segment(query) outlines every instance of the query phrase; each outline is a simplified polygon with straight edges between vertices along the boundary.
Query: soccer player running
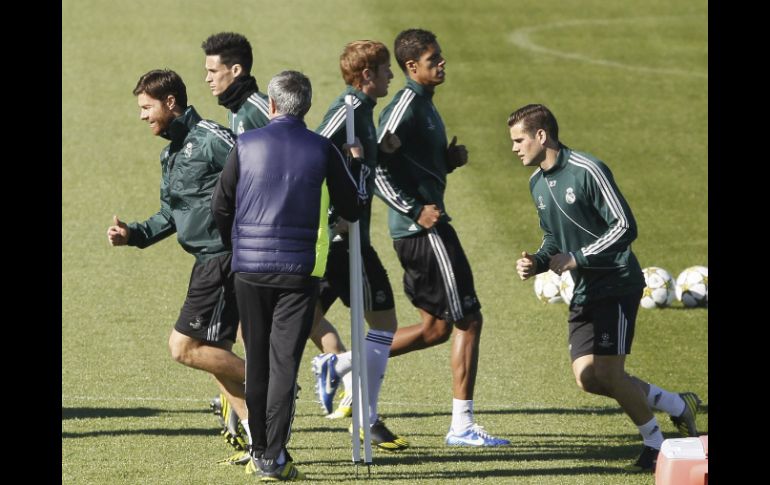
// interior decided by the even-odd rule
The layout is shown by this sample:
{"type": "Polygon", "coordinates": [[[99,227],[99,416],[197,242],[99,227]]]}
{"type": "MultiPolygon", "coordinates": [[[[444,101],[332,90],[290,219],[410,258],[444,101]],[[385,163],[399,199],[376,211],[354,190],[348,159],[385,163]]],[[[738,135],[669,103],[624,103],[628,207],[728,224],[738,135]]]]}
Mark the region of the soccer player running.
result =
{"type": "MultiPolygon", "coordinates": [[[[177,73],[169,70],[154,70],[142,75],[133,91],[140,109],[140,118],[148,123],[153,135],[169,139],[170,143],[161,152],[160,211],[143,222],[124,223],[115,216],[107,232],[109,242],[114,246],[126,245],[145,248],[175,233],[182,248],[195,257],[186,298],[169,340],[169,345],[173,358],[184,365],[211,373],[217,381],[222,393],[242,417],[246,414],[244,395],[245,362],[231,351],[236,335],[239,319],[230,267],[231,251],[224,245],[209,208],[209,199],[228,155],[236,139],[228,129],[212,121],[203,120],[193,107],[187,105],[186,86],[177,73]]],[[[231,444],[245,450],[246,442],[242,439],[231,444]]]]}
{"type": "Polygon", "coordinates": [[[405,292],[420,314],[421,323],[398,329],[394,337],[390,355],[395,356],[441,344],[454,335],[451,350],[453,392],[452,421],[444,443],[453,446],[498,446],[511,444],[508,440],[493,437],[474,421],[473,396],[476,379],[482,322],[481,306],[475,291],[471,268],[447,213],[444,198],[448,174],[468,162],[465,146],[456,144],[456,137],[448,144],[443,122],[432,101],[435,88],[444,82],[446,61],[434,34],[421,28],[402,31],[395,39],[394,53],[399,66],[407,77],[406,86],[396,94],[380,115],[378,134],[380,143],[390,133],[394,133],[402,145],[391,155],[380,153],[376,175],[377,192],[389,206],[389,229],[398,258],[405,271],[403,280],[405,292]]]}
{"type": "MultiPolygon", "coordinates": [[[[262,129],[247,131],[238,138],[236,147],[229,156],[211,201],[211,208],[221,233],[232,235],[232,265],[247,357],[246,392],[252,443],[250,450],[252,462],[264,481],[297,480],[302,478],[286,448],[290,435],[295,400],[297,372],[312,324],[319,279],[325,269],[328,244],[325,232],[329,200],[342,217],[356,221],[367,196],[364,184],[358,185],[362,161],[358,157],[348,167],[345,159],[331,141],[307,129],[302,119],[311,106],[312,88],[308,78],[297,71],[285,71],[272,78],[268,86],[270,123],[262,129]]],[[[360,145],[351,148],[355,157],[361,156],[360,145]]]]}
{"type": "MultiPolygon", "coordinates": [[[[372,111],[377,99],[387,95],[389,83],[393,76],[390,66],[389,51],[383,43],[369,40],[358,40],[346,45],[340,57],[340,69],[347,87],[343,93],[333,101],[316,132],[328,138],[341,150],[346,140],[345,95],[353,95],[355,133],[362,143],[368,173],[366,182],[368,193],[373,188],[378,146],[372,111]]],[[[393,293],[385,269],[371,244],[370,235],[371,201],[365,205],[359,221],[360,227],[363,276],[364,316],[370,327],[365,340],[370,408],[368,416],[372,442],[380,448],[391,451],[407,448],[409,444],[405,439],[392,433],[385,425],[377,412],[378,397],[384,377],[391,344],[397,325],[393,293]]],[[[317,381],[316,389],[325,412],[331,413],[334,393],[342,378],[347,390],[340,407],[331,417],[347,416],[352,400],[352,352],[345,352],[338,335],[323,316],[339,297],[346,306],[350,306],[349,247],[347,222],[331,207],[330,218],[330,250],[325,273],[322,279],[311,338],[320,347],[332,343],[341,351],[321,354],[313,359],[313,367],[317,381]]],[[[396,139],[391,136],[383,144],[384,150],[394,150],[388,143],[396,139]]]]}
{"type": "Polygon", "coordinates": [[[205,53],[206,81],[209,85],[213,95],[218,97],[218,103],[228,109],[228,118],[231,130],[238,136],[246,130],[263,127],[269,123],[268,108],[268,97],[259,91],[256,80],[250,73],[253,62],[252,48],[248,40],[241,34],[229,32],[221,32],[208,37],[201,46],[205,53]]]}
{"type": "MultiPolygon", "coordinates": [[[[259,91],[256,80],[251,74],[253,59],[252,48],[247,38],[241,34],[230,32],[219,32],[208,37],[201,46],[205,54],[206,80],[213,95],[218,97],[219,104],[227,108],[230,128],[237,136],[248,130],[262,127],[268,124],[268,97],[259,91]]],[[[232,408],[225,395],[221,394],[211,400],[210,407],[219,420],[222,427],[221,433],[227,442],[237,450],[235,454],[219,462],[223,464],[245,465],[249,464],[249,456],[244,444],[248,442],[248,435],[245,431],[248,427],[247,418],[232,408]]],[[[224,235],[227,240],[230,235],[224,235]]]]}
{"type": "Polygon", "coordinates": [[[559,141],[558,124],[553,114],[543,105],[531,104],[514,111],[508,119],[513,152],[521,159],[524,166],[537,168],[530,178],[529,185],[544,234],[541,246],[534,255],[524,252],[515,265],[522,281],[550,269],[558,274],[569,270],[575,286],[569,310],[569,346],[574,376],[579,387],[587,392],[614,398],[638,428],[643,440],[643,449],[636,462],[626,468],[630,471],[654,471],[663,437],[651,408],[665,411],[683,436],[697,436],[695,418],[700,400],[694,393],[672,393],[629,375],[624,368],[626,355],[630,354],[638,308],[645,281],[639,264],[629,245],[637,236],[636,222],[629,206],[617,186],[610,170],[603,162],[588,154],[570,149],[559,141]]]}

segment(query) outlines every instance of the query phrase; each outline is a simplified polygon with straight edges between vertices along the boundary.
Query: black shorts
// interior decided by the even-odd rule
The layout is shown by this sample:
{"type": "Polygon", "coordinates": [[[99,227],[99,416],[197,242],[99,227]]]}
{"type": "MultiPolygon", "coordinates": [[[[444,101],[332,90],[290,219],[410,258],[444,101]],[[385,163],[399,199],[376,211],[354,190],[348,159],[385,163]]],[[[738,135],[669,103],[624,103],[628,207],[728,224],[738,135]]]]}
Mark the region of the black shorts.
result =
{"type": "MultiPolygon", "coordinates": [[[[346,306],[350,307],[349,243],[346,239],[331,243],[324,277],[321,281],[319,298],[324,314],[339,297],[346,306]]],[[[394,295],[386,271],[373,247],[369,245],[361,247],[363,275],[363,299],[364,311],[380,311],[394,309],[394,295]]]]}
{"type": "Polygon", "coordinates": [[[570,304],[569,322],[569,347],[572,361],[585,355],[625,355],[630,354],[634,334],[635,322],[641,298],[641,291],[619,296],[609,297],[583,305],[570,304]]]}
{"type": "Polygon", "coordinates": [[[213,258],[203,263],[196,262],[192,269],[187,295],[175,327],[177,331],[189,337],[199,340],[214,343],[226,341],[235,342],[239,318],[234,288],[233,274],[231,270],[231,253],[228,254],[213,258]]]}
{"type": "Polygon", "coordinates": [[[393,244],[400,262],[405,271],[403,279],[404,289],[413,305],[440,319],[450,322],[456,322],[479,311],[481,307],[475,291],[471,268],[455,231],[448,223],[441,223],[428,230],[413,236],[394,240],[393,244]]]}

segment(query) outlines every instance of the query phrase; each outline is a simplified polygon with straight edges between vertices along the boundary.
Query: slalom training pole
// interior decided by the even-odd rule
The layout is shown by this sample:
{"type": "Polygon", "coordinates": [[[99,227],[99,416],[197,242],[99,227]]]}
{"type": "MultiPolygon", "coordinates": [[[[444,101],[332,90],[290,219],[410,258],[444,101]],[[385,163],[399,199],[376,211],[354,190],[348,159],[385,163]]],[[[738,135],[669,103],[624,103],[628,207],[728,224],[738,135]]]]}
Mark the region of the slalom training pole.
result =
{"type": "MultiPolygon", "coordinates": [[[[359,221],[349,223],[349,246],[351,333],[353,384],[353,413],[352,454],[353,460],[356,465],[356,477],[358,473],[358,464],[362,461],[360,452],[361,440],[361,427],[363,422],[364,461],[369,474],[372,461],[372,453],[369,420],[369,403],[367,361],[365,353],[365,347],[363,321],[362,259],[361,254],[359,221]]],[[[346,141],[349,146],[355,143],[353,95],[345,95],[346,128],[346,141]]]]}

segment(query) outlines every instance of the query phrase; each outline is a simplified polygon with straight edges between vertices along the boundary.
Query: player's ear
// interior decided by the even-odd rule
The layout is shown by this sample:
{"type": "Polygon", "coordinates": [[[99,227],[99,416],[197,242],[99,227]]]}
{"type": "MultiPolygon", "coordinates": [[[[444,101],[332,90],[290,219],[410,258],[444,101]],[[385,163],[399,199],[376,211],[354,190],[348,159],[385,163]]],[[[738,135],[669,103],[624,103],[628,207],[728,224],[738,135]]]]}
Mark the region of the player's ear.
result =
{"type": "Polygon", "coordinates": [[[176,106],[176,102],[175,97],[174,95],[168,95],[165,101],[166,105],[169,110],[173,110],[176,106]]]}
{"type": "Polygon", "coordinates": [[[235,63],[231,68],[231,72],[232,71],[234,77],[236,77],[240,76],[243,71],[243,67],[239,64],[235,63]]]}
{"type": "Polygon", "coordinates": [[[538,129],[535,135],[535,137],[540,144],[543,145],[545,144],[548,138],[547,133],[544,129],[538,129]]]}

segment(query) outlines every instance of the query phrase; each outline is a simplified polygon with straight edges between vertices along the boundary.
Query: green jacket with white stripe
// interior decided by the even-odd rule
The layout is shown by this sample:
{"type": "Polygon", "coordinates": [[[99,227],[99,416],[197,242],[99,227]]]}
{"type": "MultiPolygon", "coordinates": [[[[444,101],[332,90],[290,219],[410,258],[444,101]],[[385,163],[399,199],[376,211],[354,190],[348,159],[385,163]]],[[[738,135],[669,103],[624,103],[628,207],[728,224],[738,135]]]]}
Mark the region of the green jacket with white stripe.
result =
{"type": "Polygon", "coordinates": [[[199,262],[230,252],[223,243],[210,209],[212,193],[231,149],[234,145],[235,137],[228,129],[212,121],[202,119],[192,106],[188,106],[183,114],[172,121],[167,132],[160,135],[172,142],[161,151],[160,210],[145,221],[129,223],[129,245],[144,248],[162,240],[176,232],[179,244],[199,262]]]}
{"type": "Polygon", "coordinates": [[[643,288],[645,284],[639,263],[630,246],[637,236],[637,226],[630,208],[617,186],[610,170],[603,162],[588,154],[571,150],[562,144],[555,165],[546,172],[538,168],[530,178],[530,190],[537,210],[544,235],[542,245],[534,255],[538,273],[547,271],[551,255],[571,252],[577,264],[577,269],[570,272],[575,285],[572,302],[579,305],[605,297],[628,294],[643,288]]]}
{"type": "Polygon", "coordinates": [[[232,131],[237,136],[247,130],[264,127],[269,123],[268,104],[268,96],[258,91],[254,91],[243,103],[236,113],[228,110],[228,120],[232,131]]]}
{"type": "Polygon", "coordinates": [[[389,205],[389,227],[392,238],[397,239],[417,234],[425,229],[416,223],[423,206],[433,204],[437,205],[441,211],[439,223],[449,222],[451,218],[447,215],[444,199],[448,173],[454,171],[447,163],[447,138],[443,122],[432,101],[433,93],[408,77],[406,85],[380,113],[378,131],[378,143],[387,131],[397,134],[402,146],[393,154],[386,156],[381,152],[376,172],[376,194],[389,205]]]}
{"type": "MultiPolygon", "coordinates": [[[[371,195],[374,181],[374,172],[377,162],[377,138],[373,120],[373,111],[376,101],[362,92],[348,85],[345,91],[332,102],[316,132],[332,141],[340,151],[344,153],[342,148],[346,141],[346,128],[345,95],[353,94],[354,120],[354,130],[363,148],[365,165],[369,169],[361,171],[366,177],[366,191],[371,195]]],[[[362,247],[370,245],[371,197],[363,208],[359,221],[359,227],[362,247]]],[[[336,223],[338,216],[332,205],[329,209],[329,222],[331,227],[336,223]]],[[[332,235],[333,231],[328,232],[332,235]]]]}

